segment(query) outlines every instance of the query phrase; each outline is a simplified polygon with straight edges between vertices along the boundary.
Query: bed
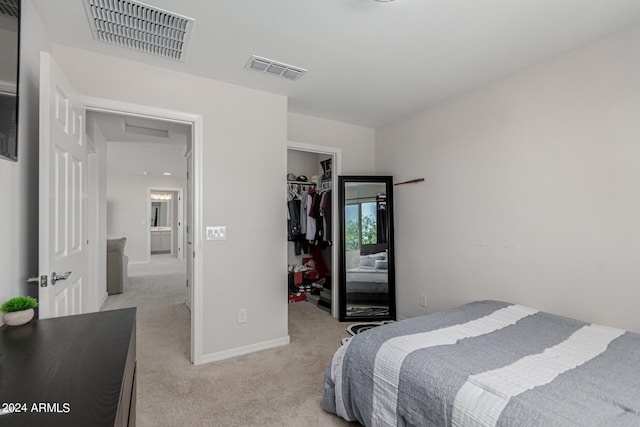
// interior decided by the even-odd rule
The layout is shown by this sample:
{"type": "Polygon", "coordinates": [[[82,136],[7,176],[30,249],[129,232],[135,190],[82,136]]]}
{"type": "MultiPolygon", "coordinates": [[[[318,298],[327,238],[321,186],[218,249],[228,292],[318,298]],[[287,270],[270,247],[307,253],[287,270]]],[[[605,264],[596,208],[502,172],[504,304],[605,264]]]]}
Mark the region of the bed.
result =
{"type": "Polygon", "coordinates": [[[369,302],[388,303],[389,292],[388,289],[388,275],[389,277],[387,254],[386,252],[379,252],[370,254],[360,255],[357,267],[346,269],[346,295],[347,303],[358,303],[369,302]]]}
{"type": "Polygon", "coordinates": [[[325,374],[323,409],[350,421],[357,421],[366,426],[608,426],[640,426],[640,335],[619,329],[591,324],[543,312],[524,306],[496,301],[479,301],[441,312],[380,326],[357,335],[336,351],[325,374]]]}

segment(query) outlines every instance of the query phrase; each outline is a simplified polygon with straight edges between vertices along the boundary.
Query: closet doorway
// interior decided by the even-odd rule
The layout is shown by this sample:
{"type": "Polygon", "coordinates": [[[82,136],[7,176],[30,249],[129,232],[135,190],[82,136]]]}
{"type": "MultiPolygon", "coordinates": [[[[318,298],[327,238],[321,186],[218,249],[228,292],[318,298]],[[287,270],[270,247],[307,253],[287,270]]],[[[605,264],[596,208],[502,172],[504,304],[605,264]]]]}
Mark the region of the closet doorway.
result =
{"type": "MultiPolygon", "coordinates": [[[[338,249],[337,240],[339,236],[337,202],[337,177],[341,172],[341,150],[338,148],[294,142],[289,142],[287,153],[287,175],[286,179],[287,209],[289,214],[287,252],[288,285],[290,292],[296,293],[304,291],[305,300],[297,303],[311,303],[330,313],[334,318],[338,318],[338,249]]],[[[290,301],[295,297],[290,294],[290,301]]]]}

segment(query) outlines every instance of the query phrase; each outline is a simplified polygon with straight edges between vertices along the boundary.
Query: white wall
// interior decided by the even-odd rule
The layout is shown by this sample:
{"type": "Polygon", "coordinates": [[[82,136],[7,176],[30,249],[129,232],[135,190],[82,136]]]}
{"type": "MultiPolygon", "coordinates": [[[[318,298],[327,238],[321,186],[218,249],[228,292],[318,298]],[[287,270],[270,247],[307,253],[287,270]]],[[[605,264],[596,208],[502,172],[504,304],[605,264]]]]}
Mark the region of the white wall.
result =
{"type": "Polygon", "coordinates": [[[303,151],[289,149],[287,152],[287,173],[292,173],[297,176],[304,175],[310,180],[312,176],[319,175],[318,171],[321,167],[319,163],[319,155],[316,153],[311,153],[303,151]]]}
{"type": "Polygon", "coordinates": [[[342,175],[372,174],[375,169],[375,129],[304,115],[288,113],[288,140],[303,143],[338,148],[342,150],[342,175]]]}
{"type": "Polygon", "coordinates": [[[38,274],[38,174],[34,171],[38,171],[39,95],[39,51],[49,49],[43,26],[30,0],[23,0],[22,9],[21,63],[19,88],[20,96],[18,135],[18,163],[0,159],[0,215],[0,271],[4,277],[0,281],[0,302],[18,295],[37,295],[37,288],[32,285],[27,289],[26,280],[29,276],[38,274]]]}
{"type": "Polygon", "coordinates": [[[203,340],[204,361],[266,346],[288,342],[287,327],[287,274],[285,268],[272,268],[286,265],[286,229],[283,181],[286,171],[286,145],[287,101],[284,97],[103,55],[55,45],[52,54],[81,94],[202,115],[204,140],[203,155],[203,225],[227,225],[228,241],[203,241],[203,309],[201,321],[204,327],[203,340]],[[247,307],[248,323],[237,324],[237,310],[247,307]],[[247,262],[251,263],[250,272],[243,267],[247,262]],[[258,213],[254,206],[261,206],[258,213]]]}
{"type": "MultiPolygon", "coordinates": [[[[150,233],[149,216],[149,189],[167,189],[186,190],[186,182],[184,178],[169,176],[151,176],[115,173],[109,173],[107,177],[107,238],[113,238],[126,237],[125,253],[129,258],[129,263],[148,263],[150,255],[148,245],[150,233]]],[[[111,143],[108,149],[111,153],[111,143]]]]}
{"type": "Polygon", "coordinates": [[[428,312],[479,299],[497,299],[511,301],[586,320],[640,331],[637,303],[640,298],[640,264],[638,260],[640,236],[640,199],[639,195],[640,75],[640,26],[575,50],[450,101],[379,129],[376,136],[377,172],[393,174],[398,180],[425,177],[424,183],[395,187],[398,310],[403,317],[421,314],[418,294],[428,294],[428,312]]]}

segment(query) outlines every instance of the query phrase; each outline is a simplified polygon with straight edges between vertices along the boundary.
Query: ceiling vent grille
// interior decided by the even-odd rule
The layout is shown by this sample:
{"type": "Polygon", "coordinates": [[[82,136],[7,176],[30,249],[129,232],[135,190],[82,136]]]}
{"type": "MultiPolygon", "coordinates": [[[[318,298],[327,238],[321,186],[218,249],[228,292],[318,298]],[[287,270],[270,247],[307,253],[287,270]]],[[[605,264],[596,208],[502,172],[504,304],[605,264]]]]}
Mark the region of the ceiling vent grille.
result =
{"type": "Polygon", "coordinates": [[[19,17],[19,7],[18,0],[0,0],[0,15],[6,15],[10,17],[17,18],[19,17]]]}
{"type": "Polygon", "coordinates": [[[257,71],[285,78],[291,80],[298,80],[307,70],[305,69],[278,62],[265,58],[253,55],[246,65],[246,68],[257,71]]]}
{"type": "Polygon", "coordinates": [[[85,8],[94,39],[119,46],[179,61],[184,61],[187,45],[191,34],[194,19],[175,14],[167,11],[130,0],[84,0],[85,8]]]}

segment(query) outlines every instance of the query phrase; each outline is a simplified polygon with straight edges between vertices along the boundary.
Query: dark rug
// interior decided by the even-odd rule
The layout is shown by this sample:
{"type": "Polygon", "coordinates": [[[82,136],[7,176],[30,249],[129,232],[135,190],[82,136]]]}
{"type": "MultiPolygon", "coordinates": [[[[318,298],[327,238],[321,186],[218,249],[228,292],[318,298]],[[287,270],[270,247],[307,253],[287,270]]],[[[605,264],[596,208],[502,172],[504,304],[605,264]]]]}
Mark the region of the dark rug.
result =
{"type": "Polygon", "coordinates": [[[368,322],[358,323],[349,325],[346,329],[350,336],[342,339],[340,343],[344,344],[357,334],[362,333],[370,329],[383,325],[395,322],[392,320],[388,320],[390,321],[368,322]]]}

